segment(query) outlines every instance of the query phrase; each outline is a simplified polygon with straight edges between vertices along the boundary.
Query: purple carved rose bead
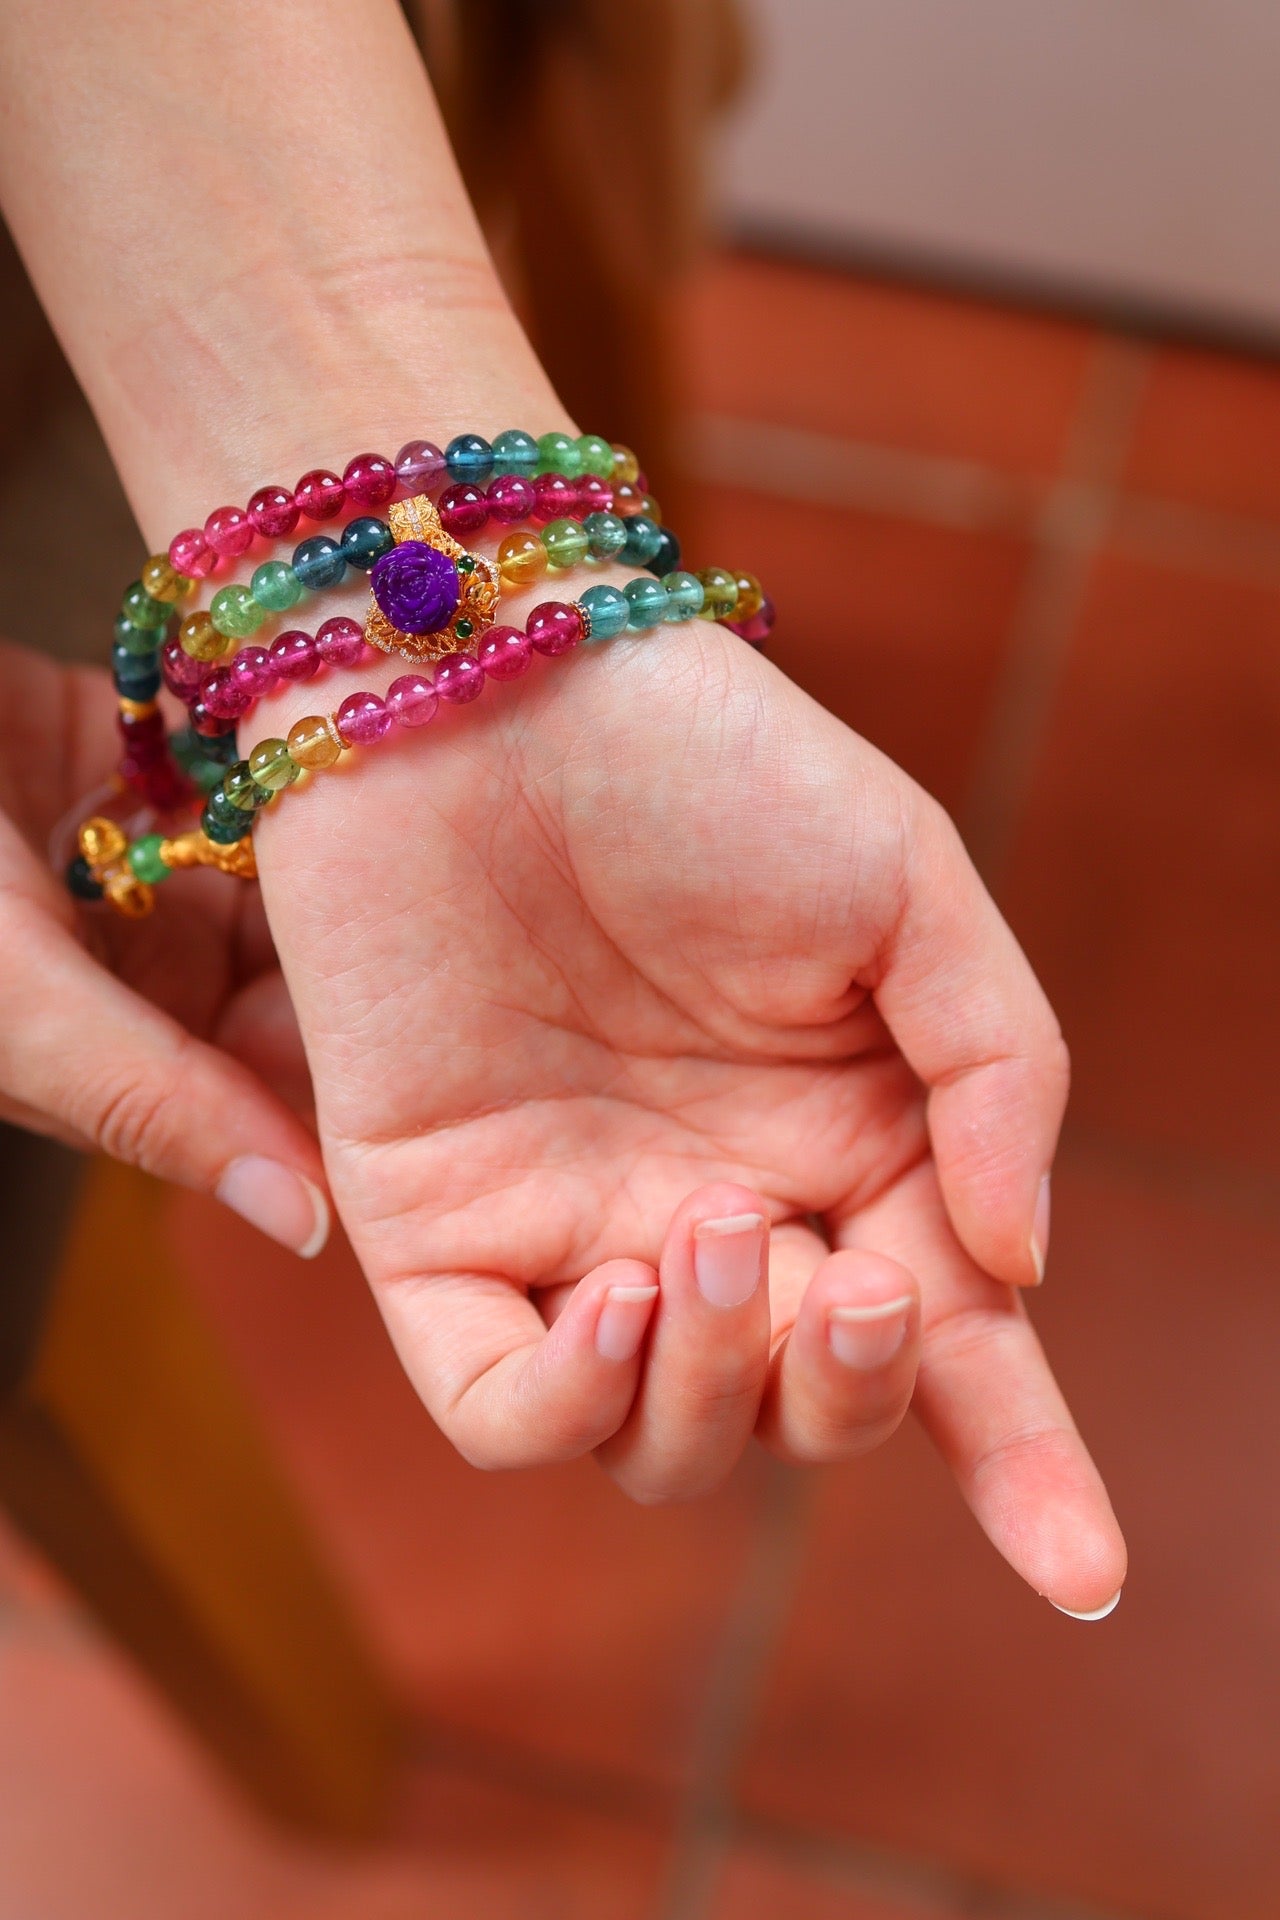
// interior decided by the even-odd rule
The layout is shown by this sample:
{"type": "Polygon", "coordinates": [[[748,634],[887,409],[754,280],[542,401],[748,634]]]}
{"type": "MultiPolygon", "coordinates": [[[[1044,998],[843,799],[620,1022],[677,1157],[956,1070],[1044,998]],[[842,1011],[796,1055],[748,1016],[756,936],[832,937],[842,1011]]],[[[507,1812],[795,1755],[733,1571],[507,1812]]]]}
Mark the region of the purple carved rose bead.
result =
{"type": "Polygon", "coordinates": [[[453,560],[425,542],[407,541],[388,550],[375,564],[369,577],[374,598],[386,618],[401,632],[417,635],[441,631],[458,608],[460,594],[459,576],[453,560]]]}

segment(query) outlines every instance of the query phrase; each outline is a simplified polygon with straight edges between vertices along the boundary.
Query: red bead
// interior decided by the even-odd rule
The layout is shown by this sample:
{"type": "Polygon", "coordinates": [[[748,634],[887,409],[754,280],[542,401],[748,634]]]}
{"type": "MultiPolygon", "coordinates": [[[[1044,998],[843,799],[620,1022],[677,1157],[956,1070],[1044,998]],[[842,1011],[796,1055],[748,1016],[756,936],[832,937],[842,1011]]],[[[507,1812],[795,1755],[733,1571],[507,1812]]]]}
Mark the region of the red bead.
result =
{"type": "Polygon", "coordinates": [[[396,470],[390,461],[377,453],[363,453],[354,457],[344,470],[343,484],[347,498],[363,506],[372,507],[383,505],[393,497],[397,482],[396,470]]]}
{"type": "Polygon", "coordinates": [[[252,694],[242,681],[238,680],[230,666],[219,666],[206,676],[199,697],[209,713],[223,719],[236,719],[246,712],[252,703],[252,694]]]}
{"type": "Polygon", "coordinates": [[[437,709],[438,696],[432,681],[423,674],[404,675],[392,683],[387,692],[386,705],[394,720],[399,726],[411,728],[423,725],[430,721],[437,709]]]}
{"type": "Polygon", "coordinates": [[[168,549],[168,557],[177,572],[190,578],[205,578],[215,570],[218,556],[208,542],[202,529],[185,529],[175,536],[168,549]]]}
{"type": "Polygon", "coordinates": [[[220,558],[233,558],[242,555],[252,545],[255,535],[253,523],[241,509],[233,506],[224,506],[213,511],[205,523],[204,534],[209,545],[220,558]]]}
{"type": "Polygon", "coordinates": [[[292,494],[282,486],[270,485],[257,490],[248,502],[247,513],[257,533],[266,540],[273,541],[284,538],[294,530],[298,523],[299,511],[292,494]]]}
{"type": "Polygon", "coordinates": [[[447,656],[435,671],[435,690],[440,698],[452,704],[464,704],[476,698],[484,688],[484,673],[475,657],[465,652],[447,656]]]}
{"type": "Polygon", "coordinates": [[[342,702],[335,716],[337,731],[347,745],[374,743],[385,735],[391,724],[391,715],[382,699],[370,691],[358,691],[342,702]]]}
{"type": "Polygon", "coordinates": [[[587,474],[580,477],[575,483],[579,504],[578,513],[584,518],[590,513],[613,510],[614,491],[611,484],[597,475],[587,474]]]}
{"type": "Polygon", "coordinates": [[[128,751],[133,752],[147,749],[157,743],[163,745],[166,735],[166,725],[164,716],[158,708],[140,715],[121,712],[117,713],[117,725],[128,751]]]}
{"type": "Polygon", "coordinates": [[[322,521],[334,518],[341,511],[345,498],[345,488],[337,475],[327,470],[314,469],[303,475],[294,491],[295,504],[302,515],[313,521],[322,521]]]}
{"type": "Polygon", "coordinates": [[[563,475],[548,473],[536,476],[533,482],[537,500],[532,516],[535,521],[545,524],[557,518],[574,517],[578,506],[578,497],[576,485],[563,475]]]}
{"type": "Polygon", "coordinates": [[[513,525],[532,516],[537,503],[536,489],[530,480],[520,475],[499,475],[490,484],[487,491],[488,509],[493,518],[507,525],[513,525]]]}
{"type": "Polygon", "coordinates": [[[489,516],[489,504],[484,490],[470,482],[459,482],[446,489],[438,503],[441,522],[446,532],[455,537],[477,533],[487,525],[489,516]]]}
{"type": "Polygon", "coordinates": [[[533,648],[544,655],[555,656],[568,650],[581,639],[582,621],[577,609],[570,604],[559,602],[548,602],[538,605],[528,616],[526,630],[533,648]]]}
{"type": "Polygon", "coordinates": [[[526,671],[531,662],[532,644],[526,632],[507,626],[494,626],[489,632],[479,651],[479,660],[486,677],[501,681],[512,679],[526,671]]]}
{"type": "Polygon", "coordinates": [[[206,664],[186,654],[175,634],[165,641],[160,651],[161,672],[165,686],[173,693],[185,701],[195,696],[202,684],[207,670],[206,664]]]}
{"type": "Polygon", "coordinates": [[[321,657],[315,640],[302,630],[290,630],[278,636],[272,643],[269,650],[271,663],[276,675],[282,680],[299,681],[311,678],[319,668],[321,657]]]}
{"type": "Polygon", "coordinates": [[[230,663],[229,670],[238,685],[247,691],[250,703],[258,699],[275,685],[276,673],[268,651],[261,646],[253,645],[239,650],[230,663]]]}
{"type": "Polygon", "coordinates": [[[349,666],[361,661],[365,651],[365,642],[363,632],[356,622],[347,617],[336,616],[323,623],[315,636],[316,647],[321,660],[328,666],[349,666]]]}
{"type": "Polygon", "coordinates": [[[190,723],[194,731],[204,737],[220,737],[233,730],[233,723],[222,717],[212,714],[200,697],[191,704],[189,711],[190,723]]]}

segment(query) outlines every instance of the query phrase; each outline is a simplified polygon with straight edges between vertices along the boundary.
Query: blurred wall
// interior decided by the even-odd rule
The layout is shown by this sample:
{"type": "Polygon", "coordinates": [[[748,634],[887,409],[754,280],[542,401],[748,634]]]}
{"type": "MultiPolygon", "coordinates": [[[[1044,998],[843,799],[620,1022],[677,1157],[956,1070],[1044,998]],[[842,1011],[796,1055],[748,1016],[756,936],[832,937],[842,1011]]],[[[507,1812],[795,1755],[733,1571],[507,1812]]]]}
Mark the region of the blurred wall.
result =
{"type": "Polygon", "coordinates": [[[733,222],[749,231],[938,265],[1217,326],[1242,327],[1280,339],[1280,7],[1275,0],[748,0],[758,37],[755,95],[729,134],[723,156],[723,200],[733,222]]]}

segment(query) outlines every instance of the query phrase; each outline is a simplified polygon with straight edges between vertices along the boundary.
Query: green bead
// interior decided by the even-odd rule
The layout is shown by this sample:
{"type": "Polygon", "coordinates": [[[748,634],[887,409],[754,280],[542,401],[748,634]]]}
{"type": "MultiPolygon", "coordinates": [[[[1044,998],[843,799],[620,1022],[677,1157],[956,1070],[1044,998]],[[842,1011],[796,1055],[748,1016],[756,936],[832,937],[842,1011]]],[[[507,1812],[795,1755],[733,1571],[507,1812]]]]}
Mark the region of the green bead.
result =
{"type": "Polygon", "coordinates": [[[226,585],[215,593],[210,603],[209,614],[215,630],[229,638],[236,639],[250,637],[266,618],[266,610],[259,606],[249,588],[239,583],[226,585]]]}
{"type": "Polygon", "coordinates": [[[600,584],[589,588],[579,597],[579,604],[587,613],[590,623],[590,632],[585,636],[587,644],[602,641],[616,636],[627,628],[630,606],[625,593],[612,586],[600,584]]]}
{"type": "Polygon", "coordinates": [[[644,565],[658,553],[663,543],[662,530],[658,524],[646,515],[635,515],[626,520],[626,542],[622,557],[629,564],[644,565]]]}
{"type": "Polygon", "coordinates": [[[703,611],[706,617],[713,620],[722,620],[728,617],[736,607],[738,592],[735,576],[722,568],[711,567],[700,571],[698,577],[704,589],[704,602],[703,611]]]}
{"type": "Polygon", "coordinates": [[[248,768],[253,781],[272,794],[281,790],[296,778],[300,770],[288,753],[287,743],[283,739],[269,738],[259,743],[248,756],[248,768]]]}
{"type": "Polygon", "coordinates": [[[124,616],[134,627],[154,629],[163,627],[173,614],[172,606],[155,599],[145,590],[140,581],[135,581],[128,586],[122,598],[121,611],[124,616]]]}
{"type": "Polygon", "coordinates": [[[597,435],[588,434],[579,437],[577,444],[581,460],[581,472],[610,480],[613,470],[613,453],[611,443],[597,435]]]}
{"type": "Polygon", "coordinates": [[[241,761],[225,772],[222,782],[223,790],[235,806],[245,813],[254,812],[266,804],[271,796],[267,789],[254,779],[247,761],[241,761]]]}
{"type": "Polygon", "coordinates": [[[208,795],[201,817],[201,826],[207,837],[219,844],[234,844],[248,835],[251,830],[251,817],[233,803],[226,793],[223,784],[218,784],[208,795]]]}
{"type": "Polygon", "coordinates": [[[702,612],[704,603],[704,588],[697,576],[687,571],[678,570],[666,574],[662,579],[661,584],[666,595],[666,620],[672,624],[681,624],[692,619],[702,612]]]}
{"type": "Polygon", "coordinates": [[[163,844],[163,836],[153,833],[141,837],[129,847],[126,857],[131,870],[139,880],[151,884],[159,884],[168,878],[171,870],[161,857],[160,850],[163,844]]]}
{"type": "Polygon", "coordinates": [[[473,635],[474,631],[473,623],[468,619],[464,617],[454,621],[454,631],[458,638],[467,639],[473,635]]]}
{"type": "Polygon", "coordinates": [[[599,561],[609,560],[621,553],[626,543],[627,533],[627,523],[622,517],[608,511],[597,511],[587,516],[582,524],[589,542],[589,550],[592,558],[599,561]]]}
{"type": "Polygon", "coordinates": [[[578,564],[586,557],[589,545],[588,535],[581,523],[566,518],[552,521],[542,529],[542,535],[550,567],[563,570],[578,564]]]}
{"type": "Polygon", "coordinates": [[[558,473],[572,479],[580,476],[582,472],[582,457],[578,442],[566,433],[550,432],[539,437],[537,444],[541,471],[558,473]]]}
{"type": "Polygon", "coordinates": [[[495,475],[514,474],[529,476],[539,471],[539,443],[529,434],[521,430],[506,430],[498,435],[492,443],[493,469],[495,475]]]}
{"type": "Polygon", "coordinates": [[[303,596],[303,589],[293,569],[287,562],[273,560],[265,562],[256,569],[251,577],[250,590],[254,599],[260,607],[272,612],[283,612],[294,606],[303,596]]]}
{"type": "Polygon", "coordinates": [[[115,620],[113,634],[114,642],[131,655],[138,656],[155,654],[159,637],[157,629],[136,626],[122,612],[115,620]]]}
{"type": "Polygon", "coordinates": [[[665,620],[668,596],[661,582],[650,577],[630,580],[623,589],[628,605],[628,625],[632,631],[650,630],[665,620]]]}

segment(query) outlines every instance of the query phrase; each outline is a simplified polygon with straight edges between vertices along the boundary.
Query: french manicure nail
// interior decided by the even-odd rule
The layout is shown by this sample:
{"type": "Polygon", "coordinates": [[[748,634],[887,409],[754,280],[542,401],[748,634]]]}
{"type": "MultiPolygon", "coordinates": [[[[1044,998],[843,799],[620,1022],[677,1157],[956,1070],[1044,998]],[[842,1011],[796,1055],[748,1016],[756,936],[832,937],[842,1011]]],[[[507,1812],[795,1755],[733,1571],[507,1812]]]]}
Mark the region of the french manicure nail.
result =
{"type": "Polygon", "coordinates": [[[696,1282],[700,1292],[709,1303],[720,1308],[738,1307],[751,1298],[762,1278],[766,1223],[765,1217],[755,1212],[698,1222],[694,1229],[693,1263],[696,1282]]]}
{"type": "Polygon", "coordinates": [[[1109,1616],[1119,1604],[1124,1589],[1120,1589],[1109,1601],[1099,1608],[1091,1611],[1076,1611],[1060,1606],[1056,1603],[1050,1602],[1058,1612],[1074,1619],[1086,1622],[1099,1621],[1109,1616]]]}
{"type": "Polygon", "coordinates": [[[644,1337],[651,1315],[651,1304],[657,1297],[660,1288],[656,1285],[616,1286],[608,1290],[596,1327],[596,1350],[602,1358],[615,1362],[625,1362],[634,1358],[644,1337]]]}
{"type": "Polygon", "coordinates": [[[828,1320],[828,1342],[834,1357],[847,1367],[869,1372],[887,1365],[898,1353],[906,1336],[912,1298],[906,1296],[867,1306],[836,1306],[830,1309],[828,1320]]]}
{"type": "Polygon", "coordinates": [[[1045,1276],[1045,1266],[1049,1242],[1050,1222],[1050,1176],[1046,1173],[1040,1182],[1034,1216],[1030,1247],[1031,1255],[1038,1284],[1042,1284],[1045,1276]]]}
{"type": "Polygon", "coordinates": [[[227,1166],[215,1190],[217,1199],[258,1229],[307,1260],[318,1254],[327,1241],[331,1221],[326,1196],[310,1180],[288,1167],[263,1156],[250,1155],[235,1160],[227,1166]]]}

